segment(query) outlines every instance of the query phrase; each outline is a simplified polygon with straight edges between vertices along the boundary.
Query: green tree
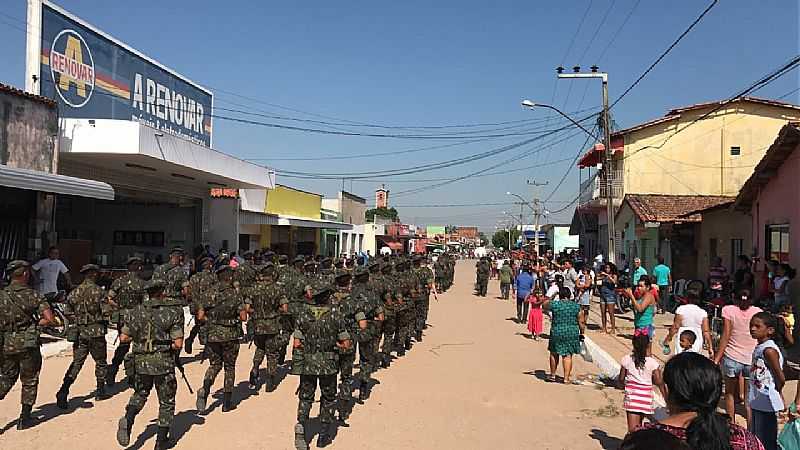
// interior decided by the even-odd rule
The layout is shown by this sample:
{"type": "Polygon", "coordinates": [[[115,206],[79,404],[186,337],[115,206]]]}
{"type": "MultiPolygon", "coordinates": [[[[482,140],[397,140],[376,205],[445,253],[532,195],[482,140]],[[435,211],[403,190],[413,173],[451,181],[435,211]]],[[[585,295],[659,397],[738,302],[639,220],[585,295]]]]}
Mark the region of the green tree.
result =
{"type": "Polygon", "coordinates": [[[397,210],[393,207],[389,208],[378,208],[368,209],[365,213],[365,218],[367,222],[374,222],[374,219],[376,216],[384,219],[395,221],[399,218],[397,210]]]}
{"type": "MultiPolygon", "coordinates": [[[[497,248],[501,247],[506,250],[510,248],[508,241],[509,234],[508,230],[504,229],[499,229],[494,233],[492,237],[492,241],[493,245],[497,248]]],[[[511,240],[512,244],[516,244],[520,234],[519,230],[513,229],[511,231],[511,240]]]]}

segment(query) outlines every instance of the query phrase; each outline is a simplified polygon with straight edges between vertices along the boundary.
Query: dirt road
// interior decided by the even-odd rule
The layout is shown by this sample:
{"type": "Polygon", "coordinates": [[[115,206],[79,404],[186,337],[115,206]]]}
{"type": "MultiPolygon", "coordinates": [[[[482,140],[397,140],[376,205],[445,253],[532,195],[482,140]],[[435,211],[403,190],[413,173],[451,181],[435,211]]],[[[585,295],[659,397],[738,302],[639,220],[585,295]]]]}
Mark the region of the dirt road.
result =
{"type": "MultiPolygon", "coordinates": [[[[509,319],[515,315],[513,303],[496,299],[499,289],[496,281],[491,282],[487,299],[473,297],[474,261],[459,262],[454,287],[431,304],[430,325],[423,342],[389,368],[374,375],[379,382],[366,405],[356,405],[348,427],[339,427],[331,449],[600,449],[616,449],[626,430],[620,391],[590,386],[570,386],[546,383],[541,378],[547,367],[546,341],[536,342],[526,337],[527,329],[509,319]]],[[[222,414],[218,392],[206,416],[197,416],[193,399],[180,379],[173,435],[177,438],[176,449],[222,448],[267,449],[293,449],[297,378],[288,375],[274,393],[250,395],[246,381],[253,350],[242,347],[237,368],[236,410],[222,414]]],[[[70,358],[63,355],[45,360],[35,413],[41,420],[35,427],[19,432],[14,427],[19,405],[19,383],[0,405],[1,447],[11,449],[118,449],[115,439],[116,424],[129,397],[129,391],[116,393],[112,399],[96,403],[90,396],[94,385],[93,362],[89,360],[71,391],[70,409],[64,413],[56,408],[54,396],[70,358]]],[[[134,425],[130,448],[153,448],[156,429],[157,400],[154,392],[134,425]]],[[[195,362],[186,365],[187,375],[196,389],[208,365],[195,362]]],[[[593,367],[576,357],[575,371],[577,375],[595,372],[593,367]]],[[[221,389],[221,373],[214,388],[221,389]]],[[[316,416],[317,403],[311,415],[316,416]]]]}

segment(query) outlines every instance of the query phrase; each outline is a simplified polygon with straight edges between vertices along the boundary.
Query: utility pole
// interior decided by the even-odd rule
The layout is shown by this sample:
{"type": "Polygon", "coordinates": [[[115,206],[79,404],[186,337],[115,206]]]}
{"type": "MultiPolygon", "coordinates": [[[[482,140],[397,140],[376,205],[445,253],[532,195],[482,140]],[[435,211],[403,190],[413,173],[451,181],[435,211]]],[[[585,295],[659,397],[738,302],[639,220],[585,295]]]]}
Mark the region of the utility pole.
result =
{"type": "Polygon", "coordinates": [[[540,240],[539,242],[540,219],[542,212],[540,199],[535,195],[535,187],[545,186],[549,184],[549,180],[542,183],[537,183],[536,180],[527,180],[527,184],[534,187],[534,195],[533,193],[532,198],[534,221],[534,240],[535,250],[537,257],[540,255],[540,240]]]}
{"type": "Polygon", "coordinates": [[[607,225],[608,236],[607,247],[607,262],[615,263],[615,232],[614,217],[613,194],[613,179],[614,175],[612,167],[613,160],[610,139],[610,124],[608,100],[608,74],[604,72],[599,72],[599,68],[595,65],[592,65],[590,73],[581,73],[580,66],[573,67],[573,73],[564,73],[564,68],[559,66],[556,70],[558,79],[567,78],[600,78],[602,81],[602,94],[603,106],[602,117],[604,154],[603,171],[606,190],[605,196],[606,203],[607,225]]]}

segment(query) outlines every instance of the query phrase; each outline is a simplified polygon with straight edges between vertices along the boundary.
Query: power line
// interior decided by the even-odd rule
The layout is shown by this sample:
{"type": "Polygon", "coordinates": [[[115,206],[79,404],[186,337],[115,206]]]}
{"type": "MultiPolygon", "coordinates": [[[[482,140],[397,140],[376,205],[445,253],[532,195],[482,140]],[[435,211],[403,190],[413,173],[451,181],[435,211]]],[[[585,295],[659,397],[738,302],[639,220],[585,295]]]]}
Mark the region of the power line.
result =
{"type": "MultiPolygon", "coordinates": [[[[572,162],[562,176],[559,181],[554,187],[550,193],[545,199],[544,202],[546,202],[550,200],[560,188],[575,165],[575,164],[583,153],[592,136],[588,134],[584,142],[580,147],[572,162]]],[[[597,129],[600,127],[594,127],[593,130],[597,129]]]]}
{"type": "Polygon", "coordinates": [[[615,41],[620,33],[624,28],[631,17],[641,2],[641,0],[636,0],[633,6],[630,10],[625,18],[617,29],[614,33],[612,37],[602,51],[597,59],[598,61],[602,60],[606,53],[615,41]]]}
{"type": "Polygon", "coordinates": [[[651,72],[653,68],[661,62],[671,51],[710,11],[718,2],[718,0],[713,0],[712,2],[678,37],[647,69],[610,105],[609,109],[613,108],[618,103],[651,72]]]}
{"type": "Polygon", "coordinates": [[[595,30],[589,42],[581,55],[578,59],[578,61],[582,61],[588,52],[608,18],[611,11],[613,10],[617,0],[612,0],[609,6],[606,10],[601,20],[595,30]]]}

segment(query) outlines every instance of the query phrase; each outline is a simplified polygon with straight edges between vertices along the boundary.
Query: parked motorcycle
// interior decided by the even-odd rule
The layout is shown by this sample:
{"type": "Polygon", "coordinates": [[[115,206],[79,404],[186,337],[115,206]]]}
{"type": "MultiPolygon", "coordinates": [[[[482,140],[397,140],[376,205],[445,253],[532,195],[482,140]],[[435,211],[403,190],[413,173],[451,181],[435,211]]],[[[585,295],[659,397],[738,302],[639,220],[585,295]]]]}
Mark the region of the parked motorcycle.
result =
{"type": "Polygon", "coordinates": [[[66,297],[66,291],[61,290],[57,292],[46,294],[45,299],[49,304],[55,320],[55,325],[46,326],[41,329],[41,332],[58,338],[66,338],[67,331],[69,324],[69,320],[66,313],[66,307],[65,303],[66,297]]]}

